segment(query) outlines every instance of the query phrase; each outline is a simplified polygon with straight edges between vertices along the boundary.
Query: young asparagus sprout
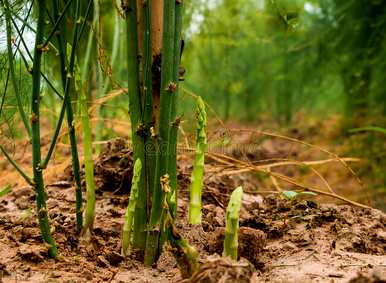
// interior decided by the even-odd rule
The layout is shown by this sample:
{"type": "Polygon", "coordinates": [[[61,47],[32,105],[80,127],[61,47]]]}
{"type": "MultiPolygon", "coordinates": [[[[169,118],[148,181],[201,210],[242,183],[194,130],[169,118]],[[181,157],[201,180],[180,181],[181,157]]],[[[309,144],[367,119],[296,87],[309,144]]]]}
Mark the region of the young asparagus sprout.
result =
{"type": "Polygon", "coordinates": [[[168,194],[171,190],[169,175],[165,173],[160,180],[163,193],[163,209],[161,217],[163,225],[161,226],[166,235],[166,241],[168,242],[169,246],[175,257],[183,278],[188,278],[192,276],[194,272],[198,271],[199,266],[198,257],[198,253],[194,247],[190,246],[188,242],[178,231],[175,225],[175,220],[172,214],[174,212],[169,205],[168,198],[168,194]]]}
{"type": "Polygon", "coordinates": [[[237,260],[238,256],[238,241],[239,219],[239,213],[241,206],[243,191],[241,185],[232,192],[228,206],[226,212],[226,225],[224,245],[223,252],[223,256],[230,256],[233,260],[237,260]]]}
{"type": "Polygon", "coordinates": [[[131,232],[133,224],[135,209],[138,197],[138,193],[139,189],[138,186],[140,179],[141,174],[142,166],[140,159],[136,159],[134,166],[134,171],[133,175],[129,201],[126,211],[124,219],[124,223],[122,235],[122,255],[127,257],[130,253],[130,244],[131,232]]]}
{"type": "MultiPolygon", "coordinates": [[[[84,168],[86,185],[86,202],[82,232],[82,234],[86,240],[90,240],[90,238],[93,227],[95,216],[95,211],[96,197],[95,192],[94,169],[93,155],[91,122],[88,113],[89,113],[88,100],[86,92],[86,87],[85,78],[83,78],[79,66],[75,59],[73,76],[74,78],[74,89],[78,94],[79,114],[83,131],[84,168]]],[[[71,51],[72,47],[68,44],[68,51],[71,51]]]]}
{"type": "Polygon", "coordinates": [[[80,114],[83,130],[84,168],[85,166],[86,192],[86,202],[83,229],[82,233],[88,241],[92,231],[95,218],[95,206],[96,198],[95,193],[94,170],[93,156],[91,123],[89,115],[87,92],[87,76],[89,73],[89,65],[93,41],[93,36],[98,34],[99,27],[98,23],[99,15],[99,1],[93,1],[94,6],[92,26],[89,36],[84,57],[82,68],[76,65],[74,74],[75,76],[75,85],[76,89],[79,93],[79,102],[80,114]]]}
{"type": "Polygon", "coordinates": [[[189,219],[190,224],[200,224],[201,222],[202,190],[203,184],[204,166],[205,152],[207,144],[206,133],[206,129],[207,121],[206,116],[205,105],[201,97],[197,97],[197,102],[196,114],[197,126],[196,149],[196,153],[193,170],[191,178],[190,196],[189,219]]]}

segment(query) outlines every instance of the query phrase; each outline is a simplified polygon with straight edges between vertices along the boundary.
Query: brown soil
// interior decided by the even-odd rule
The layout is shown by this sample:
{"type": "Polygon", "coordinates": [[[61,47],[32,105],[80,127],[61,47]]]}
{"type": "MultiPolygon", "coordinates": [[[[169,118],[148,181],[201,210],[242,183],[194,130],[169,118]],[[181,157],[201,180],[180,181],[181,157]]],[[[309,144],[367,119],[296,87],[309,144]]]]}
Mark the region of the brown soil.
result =
{"type": "MultiPolygon", "coordinates": [[[[262,196],[252,189],[260,183],[244,174],[226,175],[219,176],[213,173],[219,171],[215,164],[207,164],[206,172],[202,226],[197,227],[186,224],[189,178],[191,171],[191,156],[182,154],[179,158],[179,219],[178,228],[199,252],[202,263],[201,270],[189,281],[194,282],[386,282],[386,215],[376,209],[366,209],[343,205],[318,203],[313,200],[288,201],[277,195],[262,196]],[[244,193],[242,210],[240,214],[239,247],[241,261],[235,264],[216,255],[221,255],[225,224],[224,215],[230,192],[238,185],[243,185],[249,193],[244,193]]],[[[49,215],[61,256],[56,260],[47,258],[47,249],[42,243],[36,219],[34,191],[29,187],[16,186],[11,193],[0,199],[0,282],[177,282],[182,280],[172,254],[167,251],[162,255],[157,265],[152,268],[146,268],[134,259],[124,259],[120,254],[120,237],[124,211],[127,204],[128,190],[132,172],[128,169],[132,165],[131,152],[119,141],[110,144],[95,163],[98,189],[95,228],[91,243],[81,242],[74,233],[75,197],[70,170],[65,170],[61,177],[47,184],[49,215]]]]}

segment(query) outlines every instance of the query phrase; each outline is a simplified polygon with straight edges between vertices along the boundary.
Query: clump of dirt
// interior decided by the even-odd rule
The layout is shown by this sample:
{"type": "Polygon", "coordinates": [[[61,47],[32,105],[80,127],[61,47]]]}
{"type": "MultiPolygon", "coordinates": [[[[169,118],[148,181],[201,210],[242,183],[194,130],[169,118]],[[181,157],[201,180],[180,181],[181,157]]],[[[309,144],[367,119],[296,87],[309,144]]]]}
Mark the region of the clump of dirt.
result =
{"type": "Polygon", "coordinates": [[[240,261],[236,263],[229,258],[216,258],[214,259],[208,259],[192,277],[189,281],[191,282],[204,283],[214,283],[219,282],[230,283],[237,282],[244,283],[248,283],[253,282],[254,269],[252,265],[247,261],[240,261]]]}
{"type": "Polygon", "coordinates": [[[349,283],[386,283],[386,274],[380,270],[376,269],[371,274],[367,275],[360,273],[355,277],[350,280],[349,283]]]}
{"type": "MultiPolygon", "coordinates": [[[[97,191],[98,192],[108,191],[120,194],[129,193],[130,189],[133,171],[133,151],[128,146],[127,140],[122,138],[118,138],[107,142],[99,156],[94,162],[94,179],[97,191]]],[[[70,164],[64,171],[64,173],[61,177],[61,179],[69,182],[73,182],[73,176],[72,167],[70,164]]],[[[81,172],[82,176],[82,186],[85,187],[84,169],[83,167],[81,172]]]]}
{"type": "Polygon", "coordinates": [[[120,138],[109,142],[100,155],[94,166],[95,174],[95,180],[97,188],[102,191],[112,191],[118,193],[128,193],[130,190],[133,166],[133,152],[128,147],[127,140],[120,138]]]}
{"type": "MultiPolygon", "coordinates": [[[[256,269],[262,270],[264,267],[264,262],[260,261],[260,257],[256,256],[261,253],[266,243],[266,235],[263,231],[255,229],[248,227],[241,227],[238,232],[239,248],[239,257],[247,259],[249,262],[253,264],[256,269]]],[[[206,247],[209,254],[216,254],[221,255],[223,250],[223,244],[225,236],[225,228],[221,227],[212,232],[207,234],[207,245],[206,247]]]]}

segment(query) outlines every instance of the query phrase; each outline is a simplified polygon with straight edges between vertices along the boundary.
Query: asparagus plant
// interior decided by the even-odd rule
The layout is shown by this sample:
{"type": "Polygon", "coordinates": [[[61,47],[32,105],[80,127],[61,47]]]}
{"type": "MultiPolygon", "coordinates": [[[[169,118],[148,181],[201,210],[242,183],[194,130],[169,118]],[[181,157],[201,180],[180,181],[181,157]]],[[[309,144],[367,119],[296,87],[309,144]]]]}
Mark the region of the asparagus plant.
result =
{"type": "Polygon", "coordinates": [[[91,53],[94,35],[98,36],[99,28],[99,11],[100,13],[99,1],[93,1],[93,15],[92,26],[88,38],[85,56],[82,67],[81,76],[76,76],[80,81],[77,89],[79,96],[79,106],[81,121],[83,129],[83,138],[84,160],[85,171],[86,189],[86,202],[82,234],[88,238],[92,231],[95,217],[95,205],[96,197],[95,193],[94,170],[92,147],[92,136],[91,125],[89,117],[88,99],[86,94],[87,86],[87,78],[89,74],[89,70],[88,68],[91,57],[91,53]]]}
{"type": "Polygon", "coordinates": [[[162,204],[162,189],[159,181],[162,176],[168,173],[168,163],[170,156],[170,128],[171,124],[170,115],[172,101],[176,97],[172,94],[176,91],[177,83],[174,81],[173,70],[175,52],[174,47],[175,23],[175,0],[165,0],[163,14],[163,29],[161,73],[160,94],[160,106],[158,136],[158,147],[156,159],[155,180],[152,195],[152,202],[149,227],[147,238],[145,257],[145,264],[150,265],[159,257],[159,247],[162,247],[162,241],[160,244],[160,232],[162,204]]]}
{"type": "Polygon", "coordinates": [[[141,174],[142,166],[140,159],[137,159],[135,162],[131,188],[129,202],[126,211],[124,219],[124,223],[122,235],[122,256],[126,256],[130,254],[130,249],[131,233],[132,229],[135,210],[136,205],[138,197],[139,185],[140,178],[141,174]]]}
{"type": "Polygon", "coordinates": [[[33,59],[32,82],[31,109],[31,129],[32,155],[33,181],[37,196],[36,196],[38,219],[43,240],[49,245],[49,255],[52,257],[56,257],[57,253],[57,248],[54,240],[51,234],[50,226],[48,218],[48,213],[46,205],[46,195],[41,164],[40,124],[40,74],[41,60],[43,52],[42,45],[44,42],[44,37],[43,39],[45,22],[44,12],[46,4],[46,0],[39,0],[37,12],[38,16],[33,59]]]}
{"type": "MultiPolygon", "coordinates": [[[[169,243],[190,267],[186,269],[192,271],[197,264],[196,253],[178,233],[174,225],[176,217],[176,157],[177,135],[179,120],[176,116],[176,100],[178,93],[178,75],[181,45],[182,1],[169,0],[161,1],[149,1],[123,0],[121,6],[126,15],[127,31],[128,89],[130,101],[130,117],[132,125],[132,136],[134,148],[134,157],[145,170],[137,175],[130,205],[129,215],[133,228],[133,244],[145,252],[145,263],[149,265],[156,261],[165,240],[169,243]],[[149,144],[158,148],[155,156],[144,149],[149,144]],[[162,71],[156,71],[160,64],[162,71]],[[172,177],[169,183],[168,173],[172,177]],[[137,12],[140,7],[141,17],[137,12]]],[[[94,219],[95,195],[93,174],[91,131],[85,87],[89,73],[94,36],[98,33],[99,1],[90,1],[86,14],[81,17],[80,0],[66,1],[64,11],[58,12],[58,2],[53,3],[53,14],[46,10],[54,27],[45,39],[42,30],[44,22],[43,9],[47,3],[43,0],[38,0],[39,7],[35,52],[33,60],[33,84],[31,126],[33,153],[34,177],[30,178],[24,173],[26,180],[36,187],[39,217],[43,238],[50,246],[50,255],[56,256],[56,246],[50,234],[46,208],[42,171],[48,164],[54,149],[65,113],[69,127],[74,171],[79,171],[76,166],[79,162],[77,154],[70,94],[78,94],[83,130],[87,200],[84,227],[84,231],[91,230],[94,219]],[[60,61],[61,77],[64,91],[63,96],[48,82],[55,92],[63,101],[54,136],[45,159],[41,162],[39,118],[40,84],[41,71],[40,64],[42,54],[53,37],[57,42],[57,51],[60,61]],[[77,71],[76,56],[78,45],[91,4],[95,4],[93,21],[86,47],[85,55],[82,59],[81,79],[77,71]],[[67,37],[61,29],[60,21],[65,18],[64,13],[72,4],[73,3],[73,39],[70,45],[67,41],[67,37]],[[66,48],[70,55],[66,54],[66,48]]],[[[80,215],[81,210],[80,177],[77,181],[77,226],[81,225],[82,221],[80,215]]],[[[129,241],[131,228],[124,230],[129,232],[129,241]]],[[[123,246],[127,247],[127,239],[123,246]]]]}
{"type": "Polygon", "coordinates": [[[196,152],[193,170],[191,178],[190,195],[189,218],[189,222],[192,224],[201,224],[201,211],[202,205],[201,201],[202,197],[203,177],[204,173],[204,166],[205,152],[207,144],[206,133],[206,127],[207,123],[206,116],[205,105],[202,99],[198,95],[197,99],[196,118],[197,123],[196,138],[196,152]]]}
{"type": "MultiPolygon", "coordinates": [[[[145,160],[145,147],[143,135],[142,106],[142,100],[140,86],[140,80],[138,56],[138,40],[137,17],[137,0],[128,0],[124,2],[123,8],[126,15],[127,37],[127,58],[128,62],[127,66],[128,80],[129,108],[130,115],[133,147],[134,153],[134,159],[140,159],[143,167],[146,167],[145,160]]],[[[139,186],[141,188],[138,193],[138,198],[135,212],[134,245],[139,248],[144,249],[146,244],[147,216],[147,202],[148,196],[145,187],[145,174],[141,175],[139,186]]]]}
{"type": "Polygon", "coordinates": [[[128,89],[130,103],[129,110],[132,127],[132,138],[134,153],[134,160],[139,159],[144,169],[140,179],[134,219],[133,240],[133,245],[144,252],[144,261],[147,266],[153,264],[158,258],[164,242],[170,240],[168,230],[160,228],[166,223],[163,198],[165,195],[171,211],[169,222],[174,222],[176,215],[176,169],[175,158],[177,131],[171,131],[178,128],[178,119],[176,119],[176,91],[178,87],[178,77],[177,73],[179,61],[180,49],[175,46],[179,46],[181,30],[181,10],[177,13],[177,6],[181,8],[181,1],[170,0],[160,1],[145,1],[127,0],[122,2],[122,8],[126,16],[127,31],[128,89]],[[173,187],[165,194],[160,182],[161,178],[167,175],[172,176],[173,187]]]}
{"type": "MultiPolygon", "coordinates": [[[[80,19],[81,15],[80,7],[81,3],[79,0],[75,0],[74,3],[75,12],[72,19],[74,25],[72,44],[67,43],[67,51],[69,54],[65,54],[64,47],[64,36],[62,42],[62,33],[51,32],[49,37],[45,40],[44,47],[49,43],[48,39],[55,34],[56,34],[58,41],[58,52],[60,60],[61,76],[64,91],[63,102],[56,128],[49,148],[45,158],[42,164],[43,168],[46,168],[53,152],[57,141],[65,113],[67,114],[67,122],[69,129],[69,133],[71,145],[72,164],[76,186],[76,226],[78,233],[82,227],[83,220],[82,215],[82,197],[80,171],[79,159],[78,155],[73,116],[70,95],[75,85],[75,65],[77,47],[84,29],[86,21],[80,19]],[[69,61],[68,66],[66,65],[66,61],[69,61]],[[68,55],[68,60],[65,58],[68,55]]],[[[54,27],[59,27],[63,29],[65,25],[57,25],[63,18],[64,11],[58,14],[57,4],[54,0],[53,6],[54,18],[57,17],[57,21],[54,27]]],[[[87,18],[91,5],[92,1],[90,1],[86,11],[84,17],[87,18]]],[[[64,10],[70,5],[67,3],[64,10]]]]}
{"type": "Polygon", "coordinates": [[[234,260],[238,260],[238,241],[239,219],[239,213],[241,206],[243,191],[241,186],[235,189],[232,193],[230,198],[226,212],[226,221],[225,236],[223,252],[223,256],[229,256],[234,260]]]}
{"type": "MultiPolygon", "coordinates": [[[[82,228],[83,224],[82,209],[82,192],[80,170],[80,165],[78,152],[77,145],[77,141],[74,124],[73,111],[70,99],[69,99],[67,95],[67,99],[63,102],[66,104],[66,111],[67,123],[68,127],[71,146],[72,167],[76,188],[76,228],[79,233],[82,228]]],[[[63,90],[66,91],[66,68],[67,70],[66,61],[66,55],[64,45],[65,38],[64,40],[62,33],[56,33],[59,54],[61,81],[62,79],[63,90]]],[[[56,1],[53,1],[53,7],[54,19],[58,20],[60,17],[56,1]]]]}
{"type": "MultiPolygon", "coordinates": [[[[41,63],[43,55],[47,50],[47,45],[52,46],[56,50],[55,46],[50,41],[53,35],[58,33],[58,29],[66,11],[72,1],[67,2],[63,10],[59,15],[56,10],[53,14],[57,14],[54,25],[46,39],[44,36],[44,28],[46,25],[45,15],[48,2],[43,1],[38,1],[37,10],[37,21],[36,30],[32,29],[36,37],[33,57],[30,53],[22,36],[23,32],[24,26],[28,25],[27,20],[29,11],[26,19],[23,20],[23,28],[20,30],[13,19],[10,19],[19,35],[20,41],[17,47],[28,71],[32,74],[32,85],[30,125],[32,149],[32,154],[33,178],[29,177],[23,171],[1,146],[1,150],[6,156],[11,163],[30,185],[34,187],[37,195],[36,199],[37,203],[38,218],[43,240],[49,245],[49,255],[56,258],[57,252],[55,242],[51,234],[46,203],[46,194],[44,186],[43,171],[46,167],[52,155],[59,133],[64,115],[67,100],[69,105],[69,94],[71,87],[71,83],[73,76],[73,69],[75,58],[76,43],[79,41],[81,32],[79,32],[84,26],[84,21],[81,29],[79,29],[81,21],[78,19],[79,15],[79,1],[75,1],[74,24],[75,22],[73,45],[74,47],[71,53],[69,66],[61,68],[68,73],[63,73],[62,80],[64,87],[64,96],[60,95],[53,85],[42,72],[41,63]],[[40,120],[41,86],[41,77],[43,77],[47,83],[53,90],[63,101],[62,109],[56,127],[55,132],[47,153],[43,160],[41,155],[40,132],[40,120]],[[23,44],[28,55],[33,64],[33,68],[29,67],[27,61],[19,49],[20,42],[23,44]]],[[[77,223],[79,223],[79,215],[81,200],[77,195],[77,210],[77,223]]],[[[7,14],[9,16],[9,7],[8,2],[2,2],[2,7],[8,7],[7,14]]],[[[23,117],[23,108],[18,110],[23,117]]],[[[15,89],[16,97],[18,92],[15,89]]],[[[73,126],[73,122],[69,123],[73,126]]]]}

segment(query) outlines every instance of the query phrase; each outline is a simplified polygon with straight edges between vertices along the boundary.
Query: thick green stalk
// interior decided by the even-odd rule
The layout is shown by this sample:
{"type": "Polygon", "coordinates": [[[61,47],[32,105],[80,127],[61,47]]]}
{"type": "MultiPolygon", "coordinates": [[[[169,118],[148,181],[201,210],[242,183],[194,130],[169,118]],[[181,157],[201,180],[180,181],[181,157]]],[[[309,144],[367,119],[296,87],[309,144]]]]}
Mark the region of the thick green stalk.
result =
{"type": "MultiPolygon", "coordinates": [[[[73,111],[70,99],[67,95],[65,103],[66,105],[67,123],[68,127],[71,146],[72,167],[76,188],[75,187],[76,201],[76,229],[79,233],[81,230],[83,225],[82,208],[82,192],[81,183],[80,166],[75,129],[73,121],[73,111]]],[[[58,45],[60,65],[62,85],[65,92],[66,86],[66,54],[64,50],[63,38],[60,32],[56,36],[58,45]]],[[[57,2],[53,1],[54,18],[58,22],[59,15],[58,11],[57,2]]]]}
{"type": "Polygon", "coordinates": [[[43,240],[49,245],[49,255],[52,257],[56,257],[57,253],[57,248],[54,240],[51,234],[46,203],[46,196],[41,165],[41,155],[40,132],[40,75],[42,51],[41,46],[43,42],[44,27],[45,23],[44,15],[44,11],[46,4],[46,0],[38,0],[38,16],[37,27],[34,50],[34,62],[32,74],[32,84],[31,107],[31,128],[32,134],[31,138],[32,144],[32,161],[34,181],[37,195],[36,199],[38,218],[43,240]]]}
{"type": "Polygon", "coordinates": [[[1,0],[1,6],[5,16],[6,22],[7,44],[8,67],[9,66],[11,80],[13,87],[17,103],[18,110],[22,119],[24,126],[30,138],[32,134],[31,130],[26,113],[25,113],[22,102],[14,68],[14,58],[12,50],[12,36],[11,15],[8,0],[1,0]]]}
{"type": "Polygon", "coordinates": [[[152,206],[149,225],[148,237],[146,245],[145,260],[145,265],[150,265],[158,259],[160,250],[162,243],[159,243],[160,226],[161,222],[162,200],[162,189],[160,183],[161,176],[167,174],[168,166],[168,161],[170,153],[169,141],[171,121],[170,118],[173,94],[176,90],[177,85],[174,81],[173,70],[174,58],[175,54],[174,50],[175,18],[175,0],[164,0],[163,43],[162,52],[161,75],[160,104],[159,131],[159,136],[155,177],[154,186],[152,197],[152,206]]]}
{"type": "Polygon", "coordinates": [[[179,92],[179,75],[180,57],[181,43],[182,38],[181,34],[182,30],[182,7],[183,9],[182,1],[176,1],[175,14],[175,27],[174,50],[175,53],[174,58],[173,71],[174,81],[177,85],[177,89],[173,94],[171,105],[171,115],[170,119],[172,123],[170,131],[170,153],[168,163],[168,170],[170,177],[171,188],[172,188],[171,192],[169,195],[169,204],[173,213],[173,217],[176,218],[177,212],[177,147],[177,141],[180,119],[176,118],[177,108],[177,100],[179,92]]]}
{"type": "Polygon", "coordinates": [[[192,175],[191,177],[190,196],[189,219],[190,224],[201,224],[202,195],[203,181],[204,172],[205,152],[207,146],[206,131],[207,120],[206,117],[205,105],[203,101],[199,95],[197,98],[196,119],[197,123],[196,138],[196,152],[192,175]]]}
{"type": "MultiPolygon", "coordinates": [[[[155,156],[153,139],[151,136],[150,128],[153,127],[153,115],[152,80],[152,57],[151,34],[151,1],[147,1],[144,5],[145,5],[142,10],[143,14],[143,31],[142,35],[143,41],[143,100],[144,102],[143,121],[146,134],[144,137],[145,148],[144,155],[144,169],[142,196],[141,210],[138,210],[138,214],[135,218],[143,217],[142,207],[146,207],[146,215],[148,215],[151,193],[153,187],[155,166],[156,161],[155,156]]],[[[147,218],[138,220],[134,225],[134,244],[144,249],[146,244],[146,238],[142,238],[147,234],[143,229],[147,224],[147,218]]]]}
{"type": "Polygon", "coordinates": [[[126,211],[124,219],[124,223],[122,235],[122,256],[126,256],[130,254],[130,245],[132,226],[134,218],[136,204],[138,199],[138,195],[140,178],[141,174],[142,166],[140,159],[137,159],[135,162],[131,188],[129,202],[126,211]]]}
{"type": "Polygon", "coordinates": [[[230,198],[226,212],[226,226],[223,252],[223,256],[227,257],[228,256],[237,261],[238,257],[238,241],[239,219],[239,213],[241,206],[243,191],[241,186],[235,189],[232,193],[230,198]]]}
{"type": "MultiPolygon", "coordinates": [[[[137,16],[137,11],[136,0],[128,0],[125,5],[125,9],[127,29],[127,62],[128,82],[129,104],[129,108],[131,124],[133,149],[135,159],[140,159],[144,167],[146,166],[144,157],[145,153],[144,146],[144,133],[142,117],[141,90],[140,92],[138,51],[137,16]]],[[[134,246],[141,249],[144,249],[146,244],[147,218],[147,194],[145,184],[145,174],[142,174],[140,181],[140,189],[138,195],[138,199],[135,213],[134,234],[134,246]]]]}

